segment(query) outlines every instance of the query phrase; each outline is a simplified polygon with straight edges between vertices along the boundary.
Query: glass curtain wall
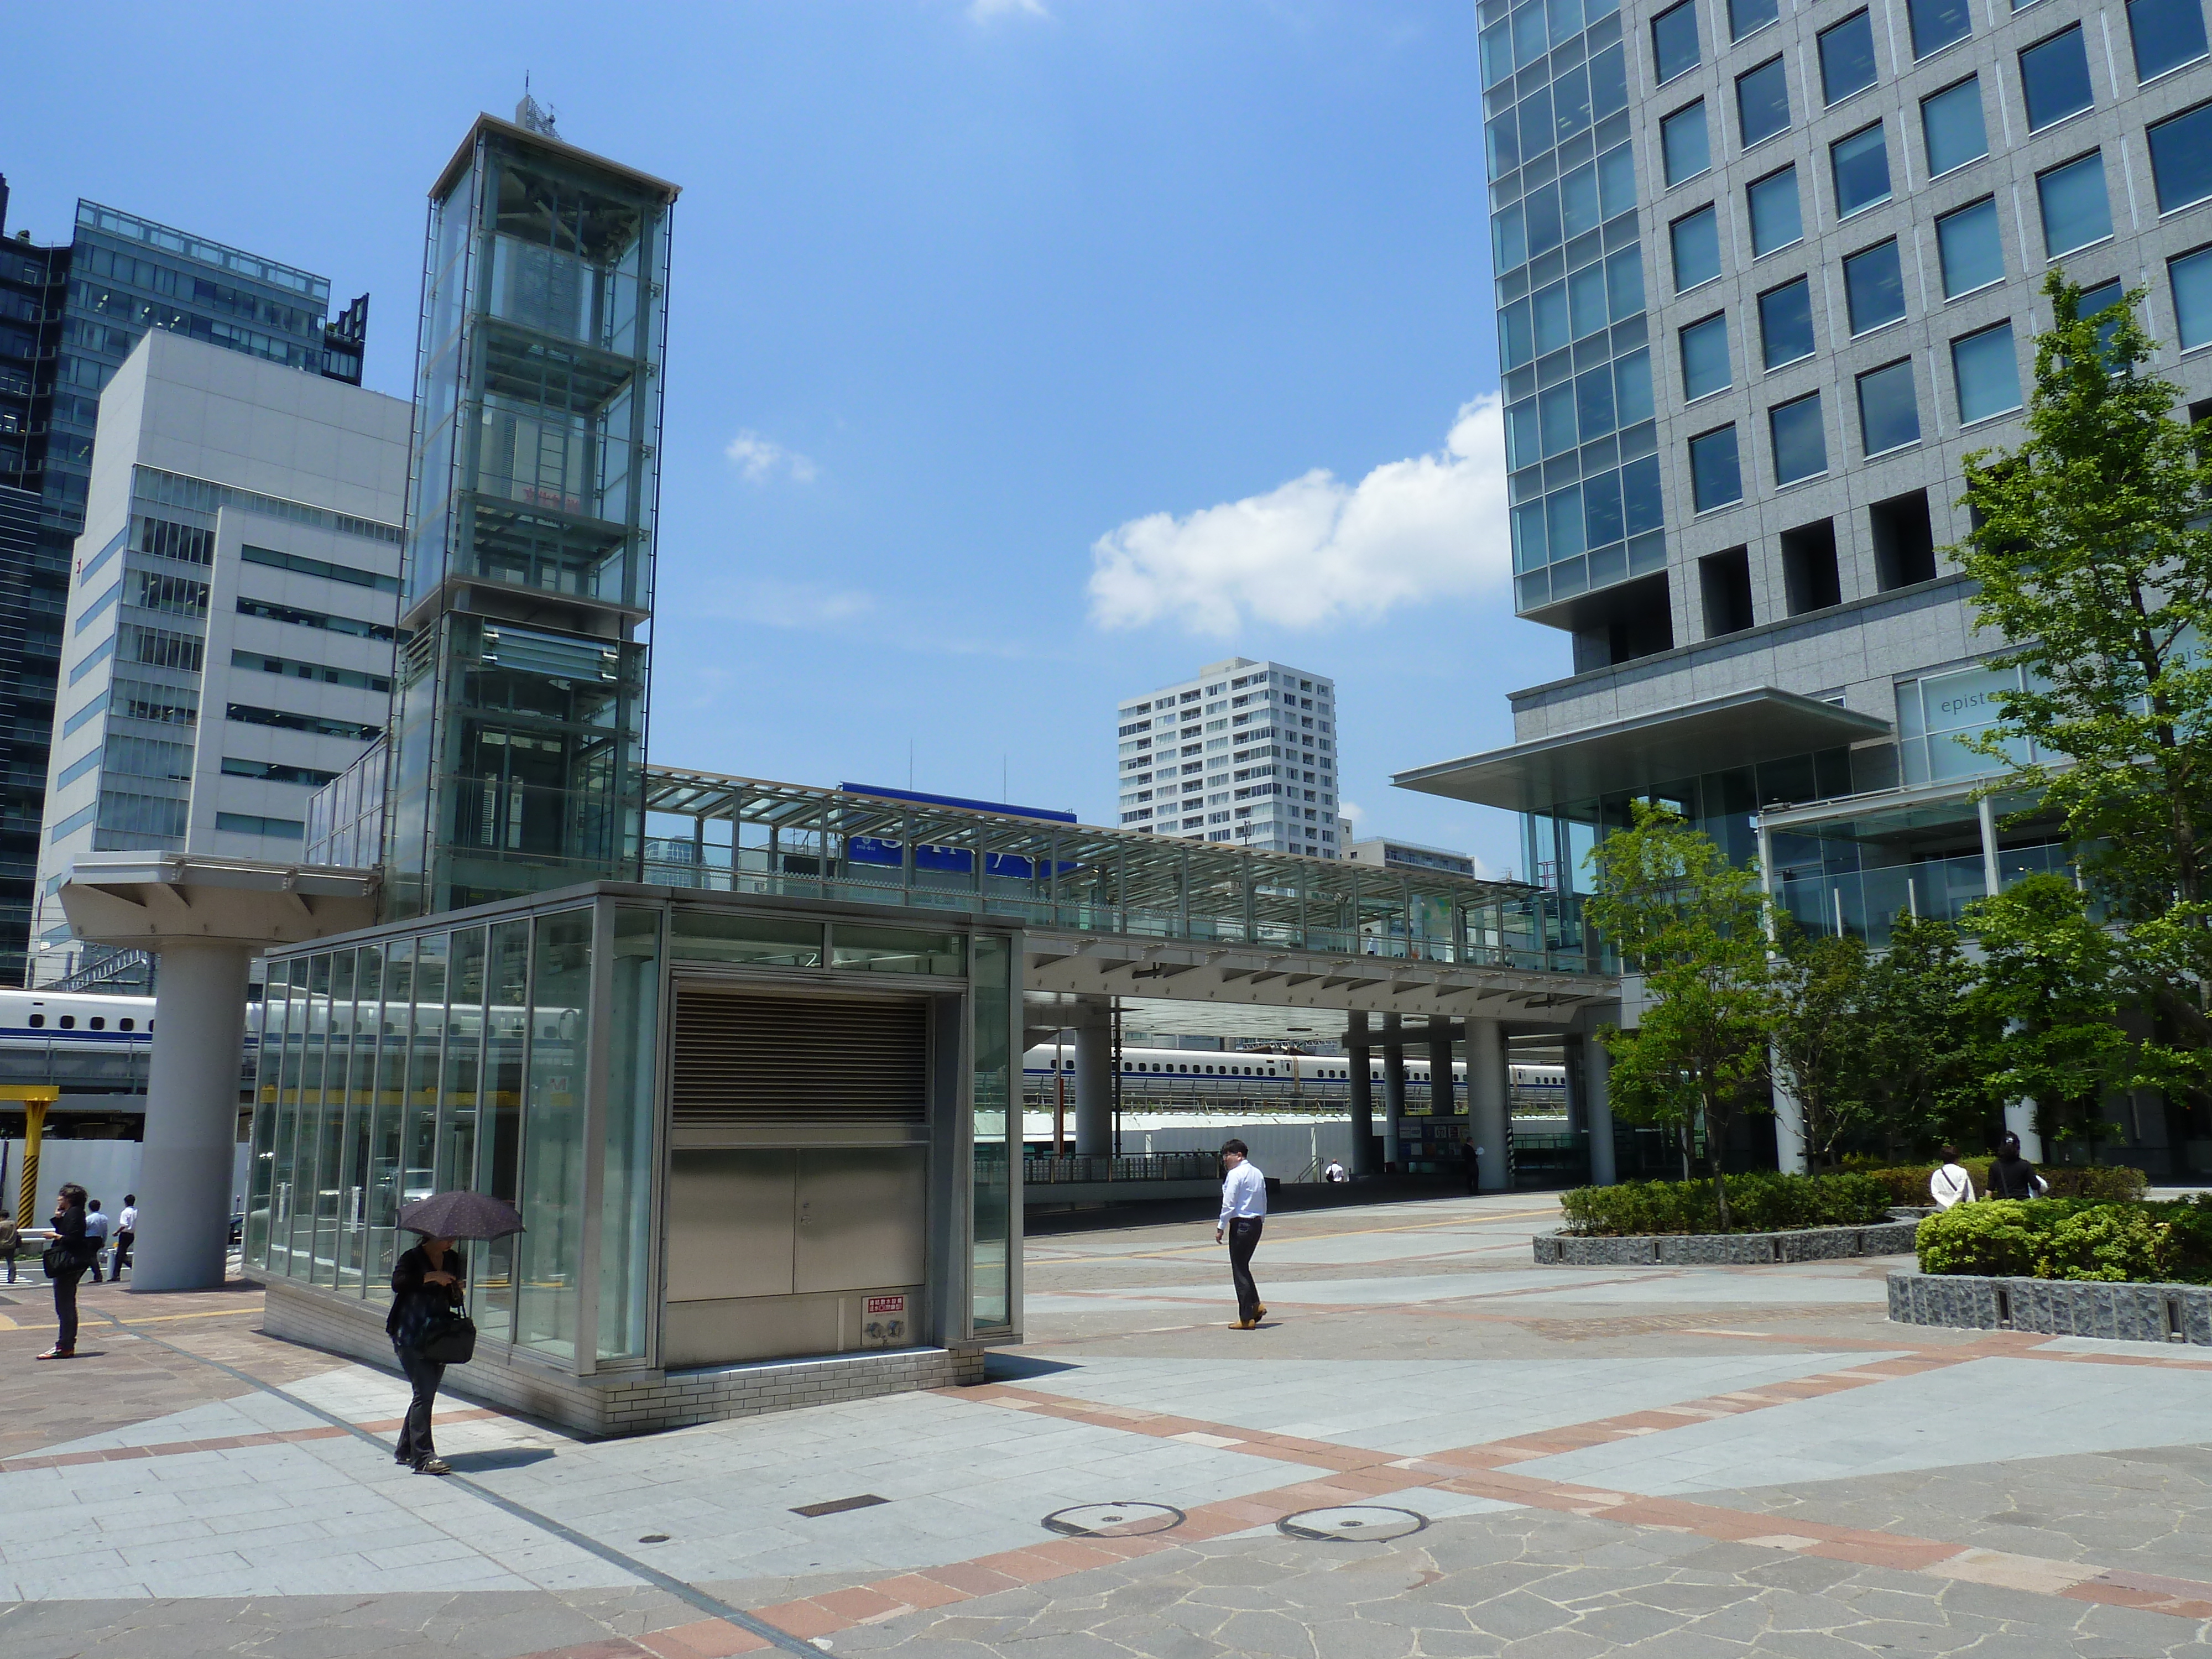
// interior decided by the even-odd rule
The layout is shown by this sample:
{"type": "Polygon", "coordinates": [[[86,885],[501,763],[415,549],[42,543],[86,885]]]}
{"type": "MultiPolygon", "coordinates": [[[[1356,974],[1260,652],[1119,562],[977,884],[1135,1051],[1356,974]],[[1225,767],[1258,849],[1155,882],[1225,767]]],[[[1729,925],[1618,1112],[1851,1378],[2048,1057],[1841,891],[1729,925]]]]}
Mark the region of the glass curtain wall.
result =
{"type": "MultiPolygon", "coordinates": [[[[472,1312],[486,1340],[512,1342],[565,1362],[577,1358],[586,1215],[586,1079],[589,1075],[594,911],[585,907],[272,961],[262,1008],[245,1253],[254,1270],[376,1300],[385,1296],[396,1253],[413,1240],[396,1225],[402,1206],[435,1191],[468,1186],[516,1201],[528,1230],[517,1239],[467,1245],[472,1312]]],[[[622,912],[616,928],[617,1031],[606,1134],[609,1160],[601,1262],[606,1282],[597,1357],[609,1363],[644,1357],[652,1218],[653,1074],[659,989],[658,917],[650,912],[622,912]]]]}
{"type": "Polygon", "coordinates": [[[641,836],[647,647],[636,635],[651,614],[671,186],[489,120],[433,202],[428,225],[403,613],[413,636],[402,657],[395,712],[389,892],[396,915],[432,913],[601,877],[635,877],[641,836]]]}

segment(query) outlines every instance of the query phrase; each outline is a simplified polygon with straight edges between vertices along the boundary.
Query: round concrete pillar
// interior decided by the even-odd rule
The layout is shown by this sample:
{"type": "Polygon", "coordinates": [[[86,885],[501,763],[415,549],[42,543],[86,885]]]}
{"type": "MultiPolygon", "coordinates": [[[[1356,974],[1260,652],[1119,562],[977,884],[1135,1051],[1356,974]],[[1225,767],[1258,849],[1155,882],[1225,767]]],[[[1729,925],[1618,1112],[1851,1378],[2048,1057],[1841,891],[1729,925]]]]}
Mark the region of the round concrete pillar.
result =
{"type": "Polygon", "coordinates": [[[1075,1154],[1081,1156],[1110,1156],[1113,1151],[1113,1065],[1110,1006],[1103,999],[1086,1000],[1079,1005],[1074,1025],[1075,1048],[1075,1154]]]}
{"type": "Polygon", "coordinates": [[[251,946],[179,941],[161,945],[141,1173],[137,1188],[140,1212],[129,1287],[133,1291],[161,1292],[220,1287],[224,1279],[239,1115],[239,1075],[251,946]]]}
{"type": "Polygon", "coordinates": [[[1364,1012],[1353,1012],[1349,1018],[1346,1042],[1352,1145],[1351,1171],[1355,1176],[1379,1175],[1382,1160],[1377,1150],[1373,1127],[1372,1050],[1368,1042],[1368,1016],[1364,1012]]]}
{"type": "Polygon", "coordinates": [[[1431,1115],[1446,1119],[1455,1115],[1457,1098],[1454,1070],[1454,1045],[1449,1018],[1432,1015],[1429,1020],[1428,1036],[1431,1083],[1431,1115]]]}
{"type": "Polygon", "coordinates": [[[1480,1183],[1482,1192],[1504,1191],[1510,1188],[1510,1166],[1508,1079],[1503,1028],[1496,1020],[1470,1018],[1467,1023],[1466,1052],[1468,1085],[1469,1131],[1480,1152],[1480,1183]]]}
{"type": "Polygon", "coordinates": [[[1779,1065],[1771,1066],[1774,1129],[1778,1170],[1783,1173],[1806,1174],[1808,1170],[1808,1151],[1805,1138],[1802,1104],[1782,1074],[1779,1065]]]}
{"type": "Polygon", "coordinates": [[[1384,1018],[1384,1109],[1383,1153],[1385,1164],[1398,1164],[1402,1158],[1401,1126],[1405,1106],[1406,1075],[1402,1021],[1400,1015],[1391,1014],[1384,1018]]]}
{"type": "Polygon", "coordinates": [[[1581,1075],[1583,1112],[1589,1136],[1589,1179],[1594,1185],[1613,1185],[1618,1179],[1613,1115],[1610,1109],[1608,1089],[1609,1054],[1596,1036],[1586,1036],[1577,1039],[1583,1046],[1581,1075]]]}

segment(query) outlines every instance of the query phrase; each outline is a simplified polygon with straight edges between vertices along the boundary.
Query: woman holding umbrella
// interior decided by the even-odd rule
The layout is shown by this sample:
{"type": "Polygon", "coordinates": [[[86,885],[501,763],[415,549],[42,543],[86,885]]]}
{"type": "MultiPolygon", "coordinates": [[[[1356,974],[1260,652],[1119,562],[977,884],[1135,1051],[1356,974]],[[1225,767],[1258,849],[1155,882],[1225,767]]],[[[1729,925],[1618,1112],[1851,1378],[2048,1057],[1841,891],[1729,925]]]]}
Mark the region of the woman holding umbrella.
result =
{"type": "Polygon", "coordinates": [[[449,1474],[451,1467],[435,1454],[432,1435],[434,1404],[448,1363],[465,1363],[473,1351],[474,1328],[460,1311],[463,1303],[463,1261],[453,1246],[459,1238],[494,1238],[524,1231],[520,1214],[505,1201],[472,1192],[448,1192],[409,1205],[398,1216],[400,1228],[422,1235],[421,1243],[400,1255],[391,1279],[395,1297],[386,1324],[400,1364],[414,1390],[397,1445],[395,1460],[422,1474],[449,1474]]]}

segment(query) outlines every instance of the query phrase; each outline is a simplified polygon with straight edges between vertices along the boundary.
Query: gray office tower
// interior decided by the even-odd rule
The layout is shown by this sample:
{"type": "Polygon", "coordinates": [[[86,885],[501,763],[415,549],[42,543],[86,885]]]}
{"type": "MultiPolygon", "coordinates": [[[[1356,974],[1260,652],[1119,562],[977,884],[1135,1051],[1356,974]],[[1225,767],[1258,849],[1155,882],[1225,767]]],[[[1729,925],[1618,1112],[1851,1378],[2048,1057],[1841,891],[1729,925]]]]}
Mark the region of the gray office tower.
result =
{"type": "MultiPolygon", "coordinates": [[[[1806,927],[1883,941],[1899,911],[1945,915],[2029,872],[2064,866],[2056,824],[2009,821],[2030,802],[1974,799],[1995,764],[1962,744],[1990,722],[2000,640],[1974,629],[1968,585],[1946,550],[1966,534],[1961,456],[2021,442],[2046,270],[2062,266],[2100,307],[2138,288],[2157,362],[2194,404],[2212,393],[2212,68],[2200,0],[1879,0],[1869,6],[1725,0],[1619,7],[1617,0],[1480,0],[1483,92],[1509,464],[1516,611],[1573,636],[1573,673],[1513,694],[1515,745],[1404,773],[1401,784],[1522,813],[1528,872],[1547,888],[1545,927],[1571,947],[1589,846],[1642,795],[1671,800],[1742,860],[1759,855],[1779,897],[1806,927]]],[[[2130,1115],[2124,1159],[2156,1171],[2212,1164],[2212,1127],[2175,1109],[2130,1115]]]]}
{"type": "MultiPolygon", "coordinates": [[[[41,246],[24,230],[0,242],[0,985],[22,983],[72,548],[83,524],[100,392],[134,345],[150,329],[166,329],[316,374],[360,384],[368,296],[329,319],[329,279],[82,199],[69,244],[41,246]]],[[[0,239],[5,239],[8,188],[0,176],[0,239]]]]}

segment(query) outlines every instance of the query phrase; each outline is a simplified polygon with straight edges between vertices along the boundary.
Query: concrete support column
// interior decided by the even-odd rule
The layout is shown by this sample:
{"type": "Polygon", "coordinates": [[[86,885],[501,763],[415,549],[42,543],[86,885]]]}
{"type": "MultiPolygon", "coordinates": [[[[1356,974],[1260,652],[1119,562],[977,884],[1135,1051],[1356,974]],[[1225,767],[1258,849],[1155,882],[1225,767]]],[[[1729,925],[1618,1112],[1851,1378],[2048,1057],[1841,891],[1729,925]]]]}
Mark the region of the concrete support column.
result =
{"type": "Polygon", "coordinates": [[[2035,1120],[2036,1106],[2033,1100],[2023,1099],[2007,1103],[2003,1109],[2004,1128],[2020,1138],[2022,1158],[2039,1165],[2045,1160],[2045,1152],[2035,1120]]]}
{"type": "Polygon", "coordinates": [[[1073,1027],[1075,1041],[1075,1153],[1079,1156],[1110,1156],[1113,1151],[1113,1064],[1110,1003],[1104,998],[1084,998],[1078,1005],[1073,1027]]]}
{"type": "Polygon", "coordinates": [[[1384,1017],[1384,1163],[1397,1164],[1401,1157],[1401,1133],[1405,1105],[1406,1074],[1402,1018],[1393,1013],[1384,1017]]]}
{"type": "Polygon", "coordinates": [[[1496,1020],[1469,1018],[1467,1023],[1467,1058],[1470,1133],[1479,1151],[1480,1190],[1486,1192],[1509,1190],[1510,1178],[1508,1078],[1503,1028],[1496,1020]]]}
{"type": "Polygon", "coordinates": [[[1609,1054],[1595,1036],[1586,1036],[1579,1039],[1583,1045],[1582,1066],[1583,1109],[1589,1137],[1590,1180],[1595,1185],[1613,1185],[1618,1180],[1613,1120],[1608,1094],[1609,1054]]]}
{"type": "Polygon", "coordinates": [[[239,1112],[239,1071],[252,946],[179,940],[161,945],[141,1174],[137,1184],[140,1212],[131,1291],[160,1292],[220,1287],[224,1279],[239,1112]]]}
{"type": "Polygon", "coordinates": [[[43,1130],[49,1105],[47,1099],[24,1099],[26,1132],[19,1177],[19,1195],[14,1218],[19,1226],[43,1225],[51,1211],[51,1204],[42,1207],[40,1190],[40,1156],[43,1130]]]}
{"type": "Polygon", "coordinates": [[[1355,1176],[1380,1174],[1382,1159],[1376,1154],[1373,1127],[1372,1049],[1369,1043],[1368,1016],[1363,1012],[1350,1014],[1346,1040],[1349,1091],[1350,1126],[1352,1146],[1351,1171],[1355,1176]]]}
{"type": "Polygon", "coordinates": [[[1432,1015],[1429,1021],[1428,1036],[1431,1079],[1431,1112],[1433,1116],[1449,1117],[1455,1115],[1457,1097],[1453,1069],[1454,1047],[1449,1018],[1432,1015]]]}
{"type": "Polygon", "coordinates": [[[1805,1174],[1808,1170],[1808,1153],[1805,1138],[1802,1107],[1790,1085],[1781,1074],[1779,1066],[1771,1066],[1774,1127],[1778,1170],[1783,1173],[1805,1174]]]}

